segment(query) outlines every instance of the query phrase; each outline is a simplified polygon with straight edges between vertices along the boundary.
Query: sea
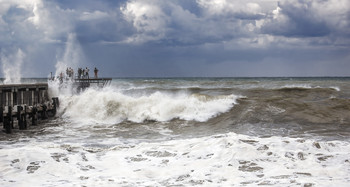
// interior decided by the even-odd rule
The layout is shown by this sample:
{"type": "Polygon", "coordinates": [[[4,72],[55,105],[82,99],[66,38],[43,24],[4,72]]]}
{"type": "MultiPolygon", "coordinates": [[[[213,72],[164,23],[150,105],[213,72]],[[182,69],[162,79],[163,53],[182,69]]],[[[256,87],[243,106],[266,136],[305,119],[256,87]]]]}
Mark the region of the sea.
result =
{"type": "MultiPolygon", "coordinates": [[[[39,121],[38,126],[29,126],[28,130],[16,130],[11,134],[0,132],[0,187],[25,186],[80,186],[215,186],[318,186],[335,187],[350,186],[350,77],[329,77],[295,78],[283,77],[281,78],[114,78],[109,86],[102,88],[91,87],[82,92],[77,92],[68,85],[62,86],[55,82],[49,82],[50,97],[58,96],[60,101],[59,111],[53,119],[39,121]]],[[[24,79],[23,82],[43,82],[47,79],[24,79]]]]}

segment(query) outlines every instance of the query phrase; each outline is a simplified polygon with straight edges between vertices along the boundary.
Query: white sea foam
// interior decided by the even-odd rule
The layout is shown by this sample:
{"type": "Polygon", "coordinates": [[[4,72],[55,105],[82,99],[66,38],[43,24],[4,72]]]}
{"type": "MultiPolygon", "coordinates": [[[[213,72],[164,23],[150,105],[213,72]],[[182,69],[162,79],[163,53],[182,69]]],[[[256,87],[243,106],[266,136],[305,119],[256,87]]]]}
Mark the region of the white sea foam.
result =
{"type": "Polygon", "coordinates": [[[286,85],[281,88],[300,88],[309,89],[314,88],[310,85],[308,84],[289,84],[291,85],[286,85]]]}
{"type": "Polygon", "coordinates": [[[341,91],[339,87],[335,86],[334,86],[330,87],[330,88],[335,90],[339,92],[340,91],[341,91]]]}
{"type": "Polygon", "coordinates": [[[259,138],[231,133],[198,138],[155,142],[122,143],[118,138],[105,139],[99,143],[113,146],[94,147],[78,143],[60,144],[56,142],[33,139],[25,145],[15,144],[8,145],[2,144],[0,151],[0,186],[112,186],[161,186],[182,185],[186,186],[193,185],[216,186],[251,185],[298,186],[348,186],[350,182],[349,174],[350,170],[350,142],[334,141],[320,141],[282,137],[259,138]]]}
{"type": "Polygon", "coordinates": [[[61,104],[60,109],[64,117],[87,124],[92,123],[92,124],[99,123],[115,124],[126,120],[139,123],[148,120],[152,120],[164,122],[174,119],[192,120],[199,121],[205,121],[221,113],[227,112],[230,109],[236,104],[236,100],[239,96],[234,95],[208,96],[210,95],[184,93],[172,94],[161,92],[155,92],[151,94],[145,94],[141,93],[136,95],[128,95],[117,90],[108,88],[103,90],[89,89],[78,95],[60,95],[61,104]]]}
{"type": "Polygon", "coordinates": [[[289,85],[286,85],[281,88],[299,88],[306,89],[321,88],[321,89],[326,88],[332,89],[339,92],[340,90],[340,88],[336,86],[315,86],[308,84],[293,84],[289,85]]]}

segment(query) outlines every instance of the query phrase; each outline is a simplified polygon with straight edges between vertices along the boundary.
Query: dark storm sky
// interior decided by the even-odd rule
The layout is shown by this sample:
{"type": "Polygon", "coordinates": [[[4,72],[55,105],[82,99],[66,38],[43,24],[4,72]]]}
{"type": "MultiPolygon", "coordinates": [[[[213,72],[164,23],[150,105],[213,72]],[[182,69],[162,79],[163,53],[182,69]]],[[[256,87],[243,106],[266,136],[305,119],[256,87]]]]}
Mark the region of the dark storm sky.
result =
{"type": "Polygon", "coordinates": [[[98,67],[102,76],[115,77],[162,77],[225,76],[350,76],[350,0],[175,0],[49,0],[0,0],[0,45],[1,65],[0,77],[13,76],[19,73],[23,77],[46,77],[49,73],[62,71],[68,66],[75,68],[80,67],[98,67]]]}

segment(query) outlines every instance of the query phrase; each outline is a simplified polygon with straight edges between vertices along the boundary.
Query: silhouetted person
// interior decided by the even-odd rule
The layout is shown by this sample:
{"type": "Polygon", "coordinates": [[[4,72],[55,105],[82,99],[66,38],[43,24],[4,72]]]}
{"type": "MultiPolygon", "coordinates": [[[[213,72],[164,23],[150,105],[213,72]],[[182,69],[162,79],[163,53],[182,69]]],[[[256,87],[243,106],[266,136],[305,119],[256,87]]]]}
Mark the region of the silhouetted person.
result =
{"type": "Polygon", "coordinates": [[[95,79],[99,78],[98,77],[98,72],[99,70],[95,67],[94,71],[95,79]]]}
{"type": "Polygon", "coordinates": [[[78,68],[78,78],[81,79],[82,77],[82,68],[78,68]]]}
{"type": "Polygon", "coordinates": [[[59,78],[61,85],[63,82],[63,72],[61,72],[59,78]]]}
{"type": "Polygon", "coordinates": [[[89,78],[89,70],[86,66],[85,73],[88,80],[89,78]]]}

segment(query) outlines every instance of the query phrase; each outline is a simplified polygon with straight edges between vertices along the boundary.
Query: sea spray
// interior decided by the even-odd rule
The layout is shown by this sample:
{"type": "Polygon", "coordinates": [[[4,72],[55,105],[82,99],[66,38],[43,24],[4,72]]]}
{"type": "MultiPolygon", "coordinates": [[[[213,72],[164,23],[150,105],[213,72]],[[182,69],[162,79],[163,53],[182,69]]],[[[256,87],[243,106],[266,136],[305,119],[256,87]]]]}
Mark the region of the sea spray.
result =
{"type": "MultiPolygon", "coordinates": [[[[69,33],[67,37],[67,41],[65,47],[64,53],[62,54],[60,58],[57,58],[57,61],[55,66],[56,70],[54,76],[55,77],[48,76],[50,77],[49,86],[49,95],[53,97],[66,96],[71,96],[76,93],[76,88],[73,88],[73,84],[72,79],[71,77],[70,80],[66,80],[67,77],[66,72],[67,68],[71,68],[75,70],[80,66],[82,65],[82,62],[86,62],[85,57],[80,45],[76,38],[76,34],[74,33],[69,33]]],[[[74,79],[74,74],[73,77],[74,79]]]]}
{"type": "Polygon", "coordinates": [[[66,73],[66,69],[69,67],[73,68],[75,70],[84,62],[86,61],[84,54],[79,43],[76,38],[76,34],[74,33],[73,33],[68,34],[68,35],[64,53],[60,59],[57,62],[55,66],[56,68],[55,77],[59,77],[61,73],[64,74],[66,73]]]}
{"type": "Polygon", "coordinates": [[[20,49],[18,49],[16,53],[11,54],[7,54],[1,53],[1,61],[2,65],[3,73],[5,77],[4,83],[7,84],[16,83],[20,83],[21,81],[21,69],[23,62],[24,56],[25,58],[25,53],[20,49]]]}

